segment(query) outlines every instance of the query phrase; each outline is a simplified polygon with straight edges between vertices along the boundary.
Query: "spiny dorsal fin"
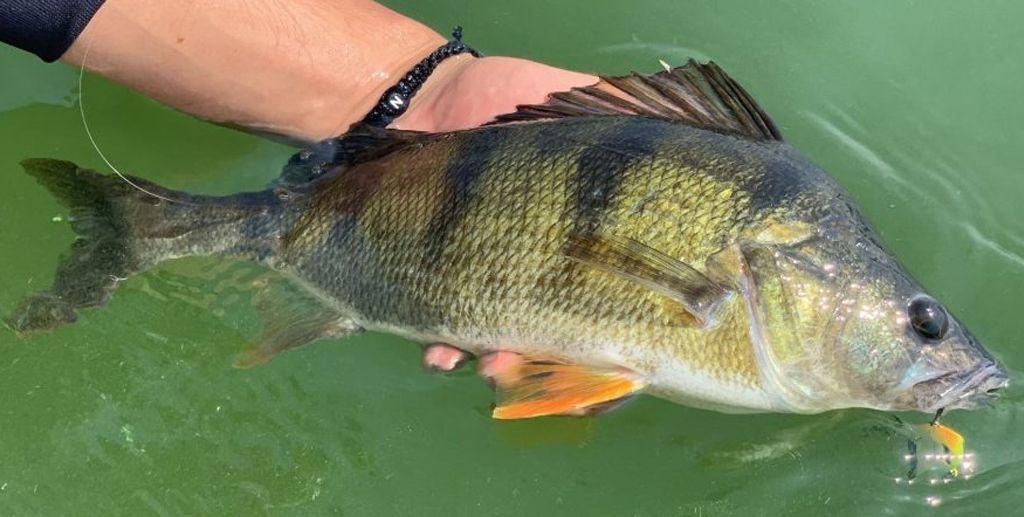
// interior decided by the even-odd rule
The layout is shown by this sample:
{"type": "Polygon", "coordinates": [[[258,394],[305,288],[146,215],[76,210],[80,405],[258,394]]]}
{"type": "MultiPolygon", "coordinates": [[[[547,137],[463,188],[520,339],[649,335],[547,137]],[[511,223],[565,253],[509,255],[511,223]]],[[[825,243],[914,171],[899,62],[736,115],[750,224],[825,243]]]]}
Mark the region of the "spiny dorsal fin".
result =
{"type": "Polygon", "coordinates": [[[319,141],[292,156],[282,169],[282,174],[271,186],[298,186],[309,182],[321,176],[324,172],[338,166],[347,166],[374,159],[418,140],[427,133],[414,131],[378,128],[361,122],[354,125],[344,135],[319,141]]]}
{"type": "Polygon", "coordinates": [[[734,132],[758,139],[783,140],[780,131],[771,119],[742,87],[713,62],[702,64],[691,59],[686,65],[652,74],[639,74],[635,72],[623,77],[602,77],[598,84],[552,94],[544,104],[519,106],[516,112],[497,117],[494,123],[515,122],[581,116],[638,116],[671,120],[713,129],[734,132]]]}

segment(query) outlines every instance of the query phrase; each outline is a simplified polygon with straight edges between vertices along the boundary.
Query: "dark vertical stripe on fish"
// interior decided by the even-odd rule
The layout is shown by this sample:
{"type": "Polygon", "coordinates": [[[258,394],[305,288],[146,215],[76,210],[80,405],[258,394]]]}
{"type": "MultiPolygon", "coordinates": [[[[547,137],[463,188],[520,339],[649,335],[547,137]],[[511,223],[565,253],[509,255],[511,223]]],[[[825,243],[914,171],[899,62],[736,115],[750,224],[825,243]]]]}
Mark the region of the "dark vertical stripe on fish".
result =
{"type": "Polygon", "coordinates": [[[338,180],[338,187],[342,204],[339,208],[339,215],[349,216],[357,223],[367,204],[377,192],[388,171],[387,157],[375,161],[357,165],[348,170],[342,172],[338,180]]]}
{"type": "Polygon", "coordinates": [[[481,176],[491,162],[494,154],[503,144],[500,132],[483,130],[469,133],[451,158],[445,172],[446,188],[435,214],[428,225],[425,237],[426,254],[425,261],[434,262],[448,245],[453,233],[468,213],[479,190],[481,176]]]}
{"type": "MultiPolygon", "coordinates": [[[[568,246],[574,235],[599,232],[607,223],[607,215],[616,205],[627,171],[652,158],[671,125],[662,121],[640,118],[609,118],[605,126],[590,125],[591,130],[585,133],[577,132],[574,139],[583,149],[576,155],[575,170],[567,172],[569,176],[563,217],[566,231],[563,246],[568,246]]],[[[539,274],[534,289],[538,304],[542,306],[558,306],[563,310],[574,311],[574,306],[562,304],[566,296],[564,285],[581,285],[588,268],[573,260],[566,259],[552,263],[552,270],[539,274]]]]}
{"type": "Polygon", "coordinates": [[[570,184],[573,191],[570,195],[567,217],[573,223],[573,233],[593,233],[600,229],[605,213],[613,206],[626,170],[641,161],[650,159],[664,131],[665,124],[654,121],[639,119],[621,119],[595,136],[595,141],[580,154],[576,167],[576,176],[570,184]]]}
{"type": "Polygon", "coordinates": [[[310,199],[304,205],[304,210],[302,214],[285,234],[282,244],[288,248],[300,243],[303,249],[318,246],[331,237],[340,238],[329,230],[335,226],[323,223],[335,218],[345,221],[344,227],[352,230],[356,228],[358,221],[370,199],[375,195],[386,173],[387,165],[383,159],[358,165],[354,167],[330,172],[336,177],[326,177],[327,184],[319,191],[312,194],[310,199]]]}
{"type": "Polygon", "coordinates": [[[539,122],[533,123],[535,130],[530,144],[536,149],[542,160],[547,159],[573,149],[580,147],[581,143],[576,139],[568,138],[566,134],[572,132],[571,126],[579,124],[580,120],[576,119],[558,119],[558,123],[546,122],[539,122]]]}

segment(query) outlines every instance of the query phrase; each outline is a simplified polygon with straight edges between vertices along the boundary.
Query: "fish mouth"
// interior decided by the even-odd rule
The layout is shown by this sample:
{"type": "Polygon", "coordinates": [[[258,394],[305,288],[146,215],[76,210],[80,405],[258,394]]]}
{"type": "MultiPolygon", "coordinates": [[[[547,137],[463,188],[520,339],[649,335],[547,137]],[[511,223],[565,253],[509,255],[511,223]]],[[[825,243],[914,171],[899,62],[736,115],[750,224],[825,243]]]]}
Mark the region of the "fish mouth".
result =
{"type": "Polygon", "coordinates": [[[999,395],[999,391],[1008,386],[1009,378],[1004,369],[994,362],[987,362],[965,374],[960,372],[954,372],[914,385],[914,392],[920,410],[929,413],[951,409],[973,409],[989,405],[999,395]]]}

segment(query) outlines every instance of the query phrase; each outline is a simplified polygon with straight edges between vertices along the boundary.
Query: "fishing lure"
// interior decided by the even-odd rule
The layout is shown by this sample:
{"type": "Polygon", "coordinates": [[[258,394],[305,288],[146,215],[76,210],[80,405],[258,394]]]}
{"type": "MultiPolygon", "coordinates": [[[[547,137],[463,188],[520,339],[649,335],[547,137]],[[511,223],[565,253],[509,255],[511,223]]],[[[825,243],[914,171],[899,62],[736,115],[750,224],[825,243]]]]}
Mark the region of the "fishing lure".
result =
{"type": "MultiPolygon", "coordinates": [[[[956,478],[970,470],[970,464],[965,462],[966,455],[965,450],[965,440],[961,434],[948,426],[941,424],[939,420],[943,413],[940,409],[930,423],[917,425],[913,427],[922,434],[929,437],[935,442],[941,445],[943,449],[943,455],[927,455],[925,459],[938,459],[944,461],[949,466],[948,475],[952,478],[956,478]]],[[[908,439],[908,459],[910,463],[907,479],[915,479],[918,464],[917,439],[908,439]]]]}

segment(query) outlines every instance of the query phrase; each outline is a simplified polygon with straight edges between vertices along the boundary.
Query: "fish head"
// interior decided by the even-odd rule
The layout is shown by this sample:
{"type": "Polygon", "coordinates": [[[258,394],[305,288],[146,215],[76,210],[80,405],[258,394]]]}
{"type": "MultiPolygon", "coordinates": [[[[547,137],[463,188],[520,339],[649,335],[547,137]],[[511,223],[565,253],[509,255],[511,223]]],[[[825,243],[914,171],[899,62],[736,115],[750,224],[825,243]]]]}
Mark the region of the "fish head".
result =
{"type": "Polygon", "coordinates": [[[931,414],[941,409],[973,409],[987,404],[996,392],[1008,384],[1008,376],[1005,370],[964,325],[942,304],[930,295],[895,262],[879,263],[872,257],[861,270],[859,277],[848,283],[840,297],[842,307],[835,316],[836,320],[822,335],[822,347],[833,346],[836,354],[846,362],[844,373],[850,389],[864,406],[887,410],[917,410],[931,414]]]}
{"type": "Polygon", "coordinates": [[[817,412],[847,407],[863,407],[883,410],[935,412],[940,409],[972,409],[986,404],[1009,381],[1006,371],[955,316],[924,290],[863,224],[854,231],[843,232],[816,230],[802,242],[757,244],[742,251],[747,269],[747,300],[756,357],[766,387],[783,409],[800,412],[817,412]]]}

